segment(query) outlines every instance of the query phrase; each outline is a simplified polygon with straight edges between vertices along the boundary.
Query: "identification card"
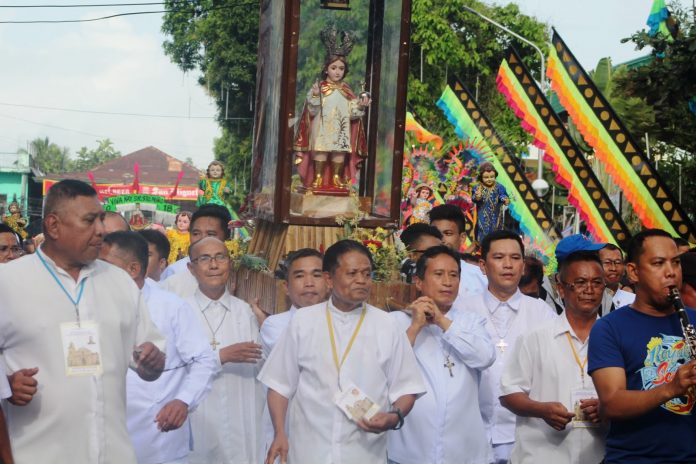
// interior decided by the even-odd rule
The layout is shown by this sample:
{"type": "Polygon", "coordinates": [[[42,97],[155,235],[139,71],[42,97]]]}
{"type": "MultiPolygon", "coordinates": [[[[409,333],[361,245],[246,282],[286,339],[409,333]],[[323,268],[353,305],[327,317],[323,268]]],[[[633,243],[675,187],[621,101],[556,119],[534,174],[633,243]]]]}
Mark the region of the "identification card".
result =
{"type": "Polygon", "coordinates": [[[337,392],[334,398],[335,403],[346,415],[351,420],[357,422],[363,418],[369,420],[379,411],[380,407],[374,402],[354,384],[349,383],[347,388],[342,391],[337,392]]]}
{"type": "Polygon", "coordinates": [[[100,345],[99,328],[97,322],[87,321],[82,321],[79,327],[76,322],[62,323],[60,327],[64,355],[65,371],[67,376],[85,376],[89,375],[96,376],[102,374],[102,355],[100,349],[100,345]]]}
{"type": "Polygon", "coordinates": [[[595,428],[600,426],[602,424],[592,422],[581,408],[581,400],[594,399],[598,398],[595,389],[576,389],[571,392],[571,403],[573,406],[573,412],[575,416],[572,421],[572,426],[582,428],[595,428]]]}

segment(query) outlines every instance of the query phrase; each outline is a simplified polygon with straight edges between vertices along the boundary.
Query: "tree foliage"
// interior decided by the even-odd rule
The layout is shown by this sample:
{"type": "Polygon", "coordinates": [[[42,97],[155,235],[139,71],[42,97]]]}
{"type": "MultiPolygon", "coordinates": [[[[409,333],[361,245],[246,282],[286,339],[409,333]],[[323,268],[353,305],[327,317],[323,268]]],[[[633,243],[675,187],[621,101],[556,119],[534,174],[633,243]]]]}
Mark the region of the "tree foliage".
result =
{"type": "Polygon", "coordinates": [[[108,139],[97,140],[97,147],[91,150],[84,146],[77,152],[77,159],[73,162],[73,166],[72,170],[83,172],[98,166],[108,161],[121,157],[122,153],[114,148],[112,140],[108,139]]]}
{"type": "Polygon", "coordinates": [[[50,141],[48,137],[40,137],[30,141],[28,149],[19,149],[18,153],[29,153],[33,161],[33,166],[45,174],[54,174],[77,171],[86,171],[113,159],[120,157],[122,153],[114,148],[113,143],[110,139],[96,140],[97,147],[91,150],[84,146],[77,152],[77,159],[70,158],[70,150],[66,147],[61,147],[55,143],[50,141]]]}

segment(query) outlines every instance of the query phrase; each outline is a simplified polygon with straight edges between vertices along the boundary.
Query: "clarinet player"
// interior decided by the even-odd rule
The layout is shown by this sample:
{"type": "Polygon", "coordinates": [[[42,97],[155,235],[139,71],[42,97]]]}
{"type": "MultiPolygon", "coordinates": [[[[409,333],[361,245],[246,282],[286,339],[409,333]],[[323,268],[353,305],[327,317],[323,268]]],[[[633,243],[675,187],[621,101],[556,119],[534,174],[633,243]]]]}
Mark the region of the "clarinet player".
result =
{"type": "MultiPolygon", "coordinates": [[[[597,321],[590,334],[588,371],[592,377],[600,400],[600,415],[612,422],[606,442],[605,463],[617,463],[696,462],[696,395],[693,387],[696,383],[696,362],[692,358],[690,334],[683,329],[671,293],[681,286],[682,274],[678,249],[672,237],[664,230],[648,229],[636,235],[628,245],[627,275],[636,285],[636,298],[633,304],[620,308],[597,321]]],[[[692,321],[696,321],[696,311],[687,308],[686,314],[692,321]]]]}

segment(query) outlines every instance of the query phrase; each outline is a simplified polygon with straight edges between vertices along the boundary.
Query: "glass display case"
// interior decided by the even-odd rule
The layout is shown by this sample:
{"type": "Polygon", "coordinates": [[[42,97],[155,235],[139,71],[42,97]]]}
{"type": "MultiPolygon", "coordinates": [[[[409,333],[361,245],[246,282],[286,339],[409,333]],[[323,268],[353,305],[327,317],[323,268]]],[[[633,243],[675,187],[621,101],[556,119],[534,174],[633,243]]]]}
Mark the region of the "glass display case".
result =
{"type": "Polygon", "coordinates": [[[261,2],[256,105],[252,170],[252,207],[256,217],[275,223],[306,225],[336,225],[336,217],[362,217],[362,226],[393,226],[398,223],[405,119],[410,23],[410,0],[351,0],[346,8],[323,8],[328,3],[317,0],[269,0],[261,2]]]}

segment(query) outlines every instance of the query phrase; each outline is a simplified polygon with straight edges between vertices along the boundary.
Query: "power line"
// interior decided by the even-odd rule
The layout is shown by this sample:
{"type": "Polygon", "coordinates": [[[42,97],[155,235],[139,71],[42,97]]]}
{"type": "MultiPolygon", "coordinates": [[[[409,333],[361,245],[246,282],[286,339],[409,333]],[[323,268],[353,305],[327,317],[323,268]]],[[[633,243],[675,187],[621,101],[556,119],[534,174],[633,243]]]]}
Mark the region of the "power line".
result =
{"type": "Polygon", "coordinates": [[[21,9],[28,8],[76,8],[99,7],[109,7],[132,6],[141,6],[162,5],[167,4],[164,2],[145,2],[141,3],[120,3],[98,4],[65,4],[61,5],[49,4],[23,5],[0,5],[0,8],[17,8],[21,9]]]}
{"type": "MultiPolygon", "coordinates": [[[[0,21],[0,24],[54,24],[77,23],[84,23],[100,21],[119,17],[143,15],[150,14],[173,13],[185,12],[190,10],[182,8],[182,9],[147,11],[119,13],[95,18],[87,19],[50,20],[10,20],[0,21]]],[[[212,11],[227,9],[239,6],[249,6],[258,5],[258,2],[254,1],[248,2],[241,2],[228,5],[208,8],[204,10],[196,10],[194,5],[189,5],[194,8],[194,14],[198,15],[212,11]]]]}

